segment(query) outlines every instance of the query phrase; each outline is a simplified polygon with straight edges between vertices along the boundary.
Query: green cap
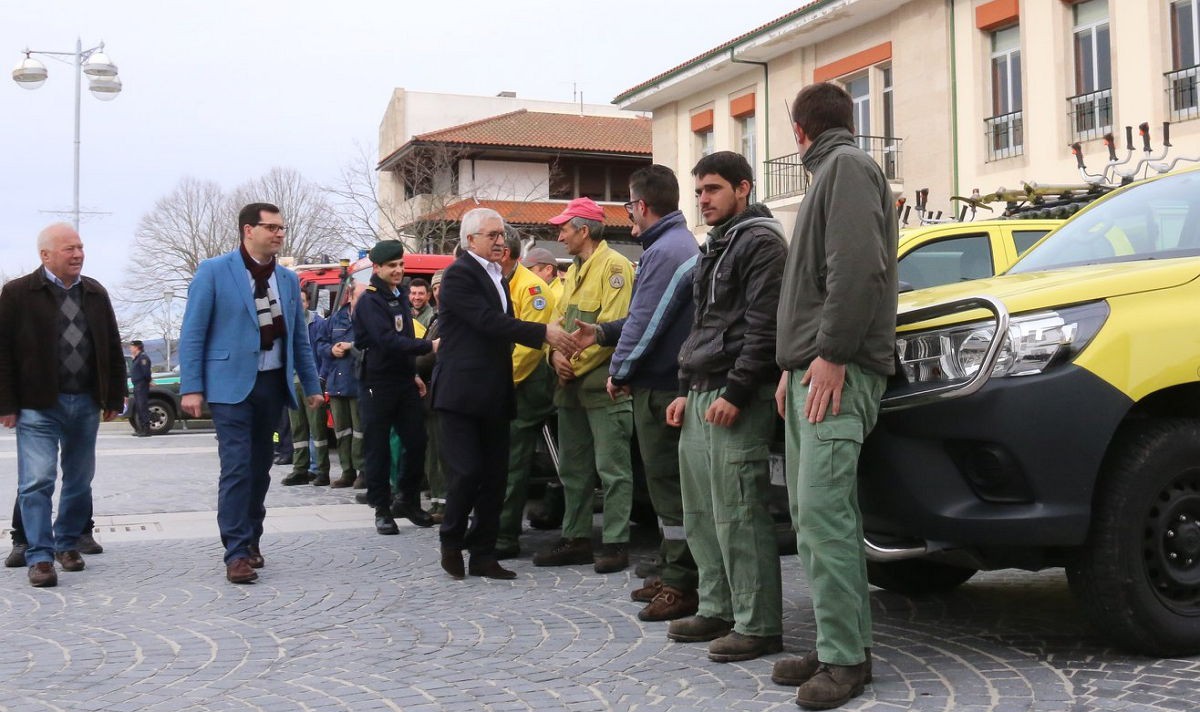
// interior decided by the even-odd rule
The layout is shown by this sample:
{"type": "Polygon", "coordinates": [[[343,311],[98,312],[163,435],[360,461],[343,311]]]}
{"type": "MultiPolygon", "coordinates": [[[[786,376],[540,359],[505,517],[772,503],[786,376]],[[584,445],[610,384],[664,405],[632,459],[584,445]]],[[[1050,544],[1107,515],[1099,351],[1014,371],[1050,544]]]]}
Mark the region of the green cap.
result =
{"type": "Polygon", "coordinates": [[[378,241],[375,246],[371,248],[368,256],[371,262],[378,265],[383,264],[401,258],[405,252],[402,244],[399,240],[387,239],[378,241]]]}

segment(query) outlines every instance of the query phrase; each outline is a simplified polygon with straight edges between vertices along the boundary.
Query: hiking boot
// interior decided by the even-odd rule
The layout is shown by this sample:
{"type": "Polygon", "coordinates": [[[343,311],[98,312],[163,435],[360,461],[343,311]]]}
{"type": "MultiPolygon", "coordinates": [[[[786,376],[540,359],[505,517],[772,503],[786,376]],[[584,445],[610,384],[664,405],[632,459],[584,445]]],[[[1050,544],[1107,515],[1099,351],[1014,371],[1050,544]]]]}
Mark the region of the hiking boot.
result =
{"type": "Polygon", "coordinates": [[[329,486],[331,483],[328,473],[318,473],[313,479],[311,483],[314,486],[329,486]]]}
{"type": "Polygon", "coordinates": [[[103,553],[104,549],[94,538],[90,530],[79,537],[76,544],[76,549],[82,554],[94,555],[103,553]]]}
{"type": "Polygon", "coordinates": [[[356,473],[352,471],[348,472],[344,472],[338,479],[332,481],[329,486],[332,488],[341,488],[352,487],[356,478],[356,473]]]}
{"type": "Polygon", "coordinates": [[[312,481],[313,477],[309,472],[294,472],[293,473],[285,477],[281,480],[281,485],[286,486],[306,485],[312,481]]]}
{"type": "Polygon", "coordinates": [[[556,544],[547,550],[533,554],[532,563],[536,566],[552,566],[575,565],[593,563],[591,540],[587,538],[580,538],[572,539],[560,538],[556,544]]]}
{"type": "Polygon", "coordinates": [[[627,568],[629,564],[628,552],[624,544],[603,544],[600,553],[594,557],[594,572],[602,574],[618,572],[627,568]]]}
{"type": "Polygon", "coordinates": [[[867,680],[867,662],[852,666],[844,666],[821,663],[813,676],[798,688],[796,702],[799,706],[809,709],[829,709],[839,707],[855,697],[861,695],[867,680]]]}
{"type": "MultiPolygon", "coordinates": [[[[776,684],[787,686],[798,687],[802,685],[815,675],[820,666],[817,653],[814,649],[803,656],[784,659],[776,662],[773,667],[771,678],[776,684]]],[[[864,683],[870,683],[872,679],[871,655],[870,648],[866,648],[865,673],[864,683]]]]}
{"type": "Polygon", "coordinates": [[[650,603],[638,613],[638,619],[648,622],[675,620],[694,615],[698,608],[698,594],[695,590],[686,592],[671,586],[661,585],[659,592],[650,603]]]}
{"type": "Polygon", "coordinates": [[[641,587],[631,592],[630,597],[632,601],[638,602],[649,603],[653,601],[663,587],[663,583],[660,577],[655,576],[645,578],[641,587]]]}
{"type": "Polygon", "coordinates": [[[706,642],[715,640],[724,636],[732,631],[733,625],[731,621],[699,615],[694,615],[689,617],[672,621],[669,626],[667,637],[671,640],[679,642],[706,642]]]}
{"type": "Polygon", "coordinates": [[[53,587],[57,585],[57,573],[52,562],[39,562],[29,567],[28,572],[28,578],[32,587],[53,587]]]}
{"type": "Polygon", "coordinates": [[[25,556],[29,544],[13,542],[12,549],[5,560],[5,567],[12,568],[18,568],[27,566],[25,556]]]}
{"type": "Polygon", "coordinates": [[[750,660],[765,655],[783,652],[782,635],[764,636],[746,635],[732,630],[726,635],[711,642],[709,647],[708,658],[715,662],[732,662],[750,660]]]}
{"type": "Polygon", "coordinates": [[[78,550],[67,550],[69,551],[57,552],[54,555],[55,559],[60,565],[64,571],[71,572],[76,572],[84,570],[85,566],[85,562],[78,550]]]}

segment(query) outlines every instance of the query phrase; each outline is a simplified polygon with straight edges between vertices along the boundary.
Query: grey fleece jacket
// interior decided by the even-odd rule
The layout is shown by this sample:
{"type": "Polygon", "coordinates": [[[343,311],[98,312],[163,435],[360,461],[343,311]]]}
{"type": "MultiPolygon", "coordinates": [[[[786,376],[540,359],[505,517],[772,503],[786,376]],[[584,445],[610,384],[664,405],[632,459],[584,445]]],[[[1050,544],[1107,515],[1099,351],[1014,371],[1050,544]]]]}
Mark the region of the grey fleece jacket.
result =
{"type": "Polygon", "coordinates": [[[837,364],[853,363],[883,376],[894,373],[895,328],[898,290],[897,273],[898,230],[893,194],[878,164],[855,144],[850,131],[833,128],[818,135],[802,159],[814,178],[799,209],[787,258],[778,313],[777,362],[783,370],[804,370],[817,356],[837,364]]]}

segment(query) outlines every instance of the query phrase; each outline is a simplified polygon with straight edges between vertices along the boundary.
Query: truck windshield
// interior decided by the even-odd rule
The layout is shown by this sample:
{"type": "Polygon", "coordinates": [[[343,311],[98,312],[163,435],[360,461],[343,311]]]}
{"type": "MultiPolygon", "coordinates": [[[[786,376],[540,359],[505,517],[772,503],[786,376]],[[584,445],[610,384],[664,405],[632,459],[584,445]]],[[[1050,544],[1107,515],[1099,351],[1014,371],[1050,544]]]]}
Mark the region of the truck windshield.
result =
{"type": "Polygon", "coordinates": [[[1023,257],[1010,269],[1009,273],[1033,272],[1079,265],[1184,257],[1200,255],[1200,172],[1193,171],[1169,176],[1128,189],[1083,211],[1023,257]]]}

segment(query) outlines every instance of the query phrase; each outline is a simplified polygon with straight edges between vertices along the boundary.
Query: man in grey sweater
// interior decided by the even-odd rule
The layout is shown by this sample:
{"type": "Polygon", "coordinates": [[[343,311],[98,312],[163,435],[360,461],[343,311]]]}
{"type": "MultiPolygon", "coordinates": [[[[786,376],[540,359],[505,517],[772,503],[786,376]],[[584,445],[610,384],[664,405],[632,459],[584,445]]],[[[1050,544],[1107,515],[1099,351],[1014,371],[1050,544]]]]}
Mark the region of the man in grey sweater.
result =
{"type": "Polygon", "coordinates": [[[776,662],[772,677],[778,684],[798,685],[797,703],[803,707],[823,709],[839,706],[861,693],[870,678],[871,627],[861,513],[857,501],[857,465],[863,439],[874,426],[888,375],[893,374],[897,286],[897,227],[891,190],[879,166],[854,143],[852,101],[842,88],[822,82],[804,88],[793,103],[792,117],[802,160],[814,178],[798,213],[785,269],[778,314],[777,361],[783,371],[775,399],[786,424],[787,483],[799,554],[810,581],[817,632],[817,649],[804,656],[776,662]]]}

